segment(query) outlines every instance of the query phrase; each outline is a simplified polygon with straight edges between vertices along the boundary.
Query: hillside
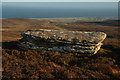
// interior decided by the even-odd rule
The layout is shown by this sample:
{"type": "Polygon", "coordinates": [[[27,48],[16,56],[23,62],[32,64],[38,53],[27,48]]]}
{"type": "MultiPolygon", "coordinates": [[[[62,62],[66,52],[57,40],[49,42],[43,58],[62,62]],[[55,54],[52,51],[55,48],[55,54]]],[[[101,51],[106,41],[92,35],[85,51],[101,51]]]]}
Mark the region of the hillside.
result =
{"type": "Polygon", "coordinates": [[[112,21],[88,22],[74,22],[66,23],[47,21],[43,21],[36,19],[3,19],[2,37],[3,45],[2,54],[3,54],[2,58],[3,64],[3,78],[45,78],[58,78],[67,78],[65,79],[72,78],[103,78],[101,79],[109,78],[111,79],[120,78],[120,65],[119,58],[120,56],[119,51],[120,47],[119,42],[120,35],[118,32],[120,28],[119,26],[115,26],[117,25],[117,21],[116,20],[112,21]],[[52,52],[36,50],[32,50],[20,51],[16,44],[18,40],[22,38],[20,35],[23,32],[31,29],[53,29],[60,30],[89,31],[101,31],[106,33],[107,34],[107,38],[105,39],[104,44],[98,53],[94,55],[86,55],[74,53],[66,53],[52,52]]]}

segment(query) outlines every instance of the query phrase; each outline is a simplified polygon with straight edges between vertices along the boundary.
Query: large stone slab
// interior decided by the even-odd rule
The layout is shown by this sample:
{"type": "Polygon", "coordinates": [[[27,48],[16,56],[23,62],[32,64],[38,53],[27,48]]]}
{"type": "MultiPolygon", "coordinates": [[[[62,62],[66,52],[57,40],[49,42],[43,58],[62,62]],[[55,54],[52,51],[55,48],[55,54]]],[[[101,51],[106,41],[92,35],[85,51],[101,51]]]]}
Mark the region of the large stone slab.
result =
{"type": "Polygon", "coordinates": [[[76,41],[80,42],[85,41],[93,43],[97,43],[101,42],[106,38],[106,34],[102,32],[88,32],[74,31],[63,31],[53,30],[42,29],[38,30],[29,30],[23,33],[22,32],[22,36],[26,35],[30,36],[29,35],[42,38],[47,39],[51,39],[63,41],[61,40],[65,41],[64,40],[72,42],[73,40],[73,42],[76,41]]]}
{"type": "Polygon", "coordinates": [[[102,44],[102,41],[106,38],[106,34],[102,32],[89,32],[73,31],[65,31],[53,30],[41,29],[39,30],[30,30],[26,31],[21,34],[23,37],[24,38],[19,41],[21,41],[20,44],[21,47],[24,47],[24,49],[37,49],[53,51],[58,51],[63,52],[68,51],[66,52],[82,53],[89,53],[93,54],[97,53],[97,52],[100,48],[102,44]]]}

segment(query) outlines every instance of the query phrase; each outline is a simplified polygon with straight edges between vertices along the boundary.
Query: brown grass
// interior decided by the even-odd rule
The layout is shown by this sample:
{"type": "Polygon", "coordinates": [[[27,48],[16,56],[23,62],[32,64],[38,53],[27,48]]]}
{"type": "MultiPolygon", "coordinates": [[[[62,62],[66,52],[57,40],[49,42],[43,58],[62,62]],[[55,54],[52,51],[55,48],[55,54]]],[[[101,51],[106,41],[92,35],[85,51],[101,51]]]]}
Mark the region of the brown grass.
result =
{"type": "Polygon", "coordinates": [[[111,79],[120,79],[120,61],[119,57],[120,57],[119,51],[120,47],[118,44],[119,42],[120,34],[118,34],[119,26],[110,25],[106,25],[95,23],[82,22],[82,23],[76,22],[78,23],[60,23],[44,21],[35,20],[27,19],[4,19],[3,22],[3,47],[2,51],[3,57],[2,56],[3,66],[3,78],[44,78],[42,79],[49,78],[54,78],[59,79],[59,78],[63,79],[74,78],[86,78],[90,79],[90,78],[111,79]],[[17,46],[17,40],[21,38],[20,33],[21,33],[29,29],[36,29],[34,28],[39,29],[43,28],[44,29],[49,29],[68,30],[88,31],[102,31],[106,33],[107,33],[107,37],[104,42],[104,44],[98,53],[94,55],[86,55],[74,53],[67,53],[51,52],[36,50],[31,50],[21,51],[17,46]],[[4,29],[9,29],[7,30],[4,29]]]}

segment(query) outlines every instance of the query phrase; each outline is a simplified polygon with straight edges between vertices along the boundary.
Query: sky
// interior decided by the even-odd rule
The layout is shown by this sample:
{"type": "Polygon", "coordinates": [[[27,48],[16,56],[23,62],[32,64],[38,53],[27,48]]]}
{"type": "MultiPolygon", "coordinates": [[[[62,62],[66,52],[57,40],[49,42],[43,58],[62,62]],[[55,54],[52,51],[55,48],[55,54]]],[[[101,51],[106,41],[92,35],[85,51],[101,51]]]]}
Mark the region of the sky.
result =
{"type": "Polygon", "coordinates": [[[92,3],[87,2],[83,3],[85,2],[71,2],[73,3],[67,2],[68,3],[64,2],[60,3],[62,2],[50,2],[52,3],[48,2],[43,3],[39,2],[26,2],[28,3],[24,2],[10,2],[12,3],[8,2],[6,2],[2,4],[4,5],[2,6],[12,6],[27,7],[55,7],[53,8],[57,7],[58,9],[58,7],[63,8],[67,7],[72,8],[88,8],[86,9],[91,8],[103,8],[101,9],[106,8],[111,8],[109,9],[113,8],[111,9],[118,8],[118,4],[114,2],[90,2],[92,3]]]}
{"type": "Polygon", "coordinates": [[[5,2],[2,4],[3,10],[3,18],[54,18],[71,17],[115,17],[119,15],[117,13],[118,9],[118,3],[116,2],[5,2]]]}
{"type": "Polygon", "coordinates": [[[120,0],[0,0],[3,2],[119,2],[120,0]]]}

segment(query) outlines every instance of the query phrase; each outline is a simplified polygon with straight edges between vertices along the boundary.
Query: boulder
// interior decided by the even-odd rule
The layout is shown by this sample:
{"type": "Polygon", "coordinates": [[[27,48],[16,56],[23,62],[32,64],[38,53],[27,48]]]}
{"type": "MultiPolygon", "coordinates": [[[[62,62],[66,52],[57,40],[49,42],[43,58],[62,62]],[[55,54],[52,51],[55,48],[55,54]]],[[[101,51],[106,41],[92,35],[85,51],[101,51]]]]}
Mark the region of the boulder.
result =
{"type": "Polygon", "coordinates": [[[38,49],[52,51],[66,52],[79,53],[86,53],[93,54],[97,53],[97,52],[100,48],[103,43],[102,43],[105,38],[106,38],[106,34],[103,32],[91,32],[75,31],[68,31],[52,30],[45,29],[41,29],[39,30],[30,30],[26,31],[21,34],[24,37],[20,40],[20,44],[19,46],[24,49],[38,49]]]}

